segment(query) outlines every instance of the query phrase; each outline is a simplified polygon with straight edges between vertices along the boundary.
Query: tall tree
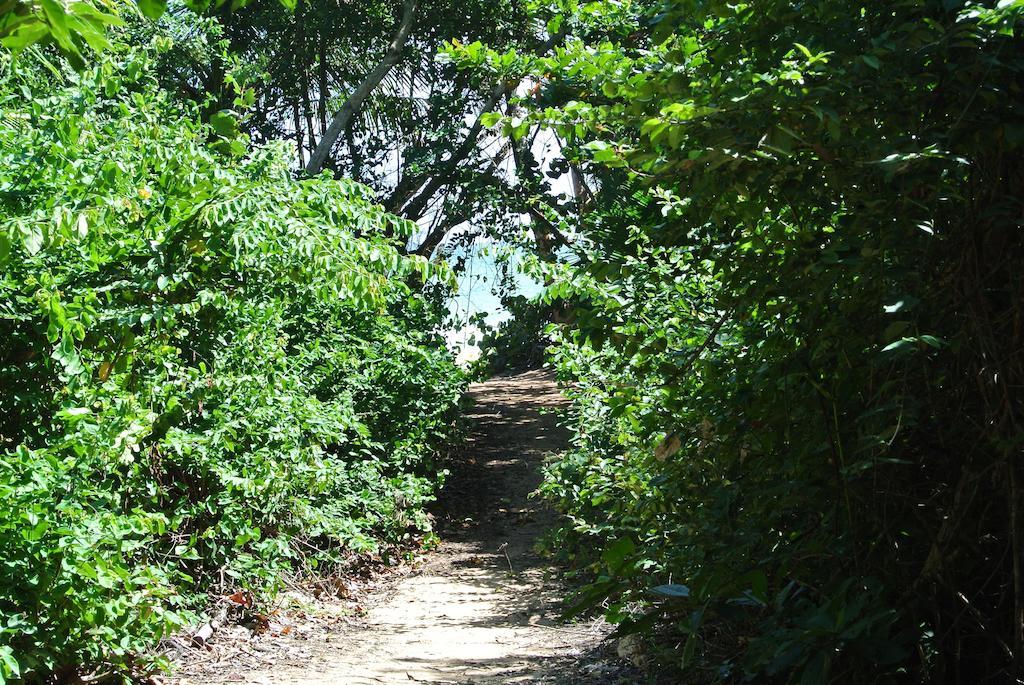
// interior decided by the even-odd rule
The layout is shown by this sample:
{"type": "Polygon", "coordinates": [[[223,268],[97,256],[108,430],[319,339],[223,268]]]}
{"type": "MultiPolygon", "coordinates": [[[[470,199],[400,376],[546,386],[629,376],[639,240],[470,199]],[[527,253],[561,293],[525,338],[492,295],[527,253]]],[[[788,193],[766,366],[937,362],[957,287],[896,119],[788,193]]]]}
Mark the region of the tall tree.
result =
{"type": "Polygon", "coordinates": [[[224,8],[214,11],[215,32],[197,30],[200,22],[186,12],[174,12],[193,42],[183,41],[164,61],[168,85],[190,83],[197,98],[216,96],[208,111],[234,107],[240,82],[254,93],[241,125],[256,141],[290,137],[295,143],[297,163],[309,175],[327,169],[339,176],[355,176],[375,189],[381,202],[390,210],[422,224],[423,234],[408,247],[428,257],[453,229],[474,217],[489,216],[480,226],[492,232],[516,233],[521,216],[531,214],[517,181],[514,166],[504,163],[512,151],[485,125],[489,113],[503,109],[520,86],[527,66],[507,58],[497,60],[488,71],[470,75],[458,69],[443,50],[449,41],[541,53],[554,47],[558,39],[526,11],[526,3],[454,2],[450,0],[369,0],[341,6],[322,0],[299,3],[294,12],[267,0],[232,11],[224,8]],[[223,55],[205,48],[220,37],[225,41],[223,55]]]}

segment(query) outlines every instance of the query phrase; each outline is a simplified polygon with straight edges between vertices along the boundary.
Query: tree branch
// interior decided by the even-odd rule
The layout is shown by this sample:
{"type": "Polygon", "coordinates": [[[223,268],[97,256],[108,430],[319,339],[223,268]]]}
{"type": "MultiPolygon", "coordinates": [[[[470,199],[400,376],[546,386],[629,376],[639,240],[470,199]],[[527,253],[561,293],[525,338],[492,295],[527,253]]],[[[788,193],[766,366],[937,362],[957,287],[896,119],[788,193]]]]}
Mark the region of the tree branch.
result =
{"type": "MultiPolygon", "coordinates": [[[[396,190],[385,205],[390,212],[399,213],[406,218],[414,220],[419,217],[436,191],[448,182],[460,163],[469,155],[483,127],[482,119],[483,115],[493,110],[502,98],[511,94],[520,83],[521,78],[506,78],[497,83],[475,119],[474,123],[461,145],[451,154],[422,186],[418,193],[406,204],[404,198],[398,195],[396,190]]],[[[540,49],[539,53],[544,54],[564,38],[564,33],[559,33],[550,37],[540,49]]]]}
{"type": "Polygon", "coordinates": [[[490,96],[481,109],[467,135],[458,148],[442,163],[440,167],[421,188],[419,192],[405,206],[397,206],[403,200],[393,194],[387,206],[390,211],[398,213],[400,209],[404,217],[414,220],[420,217],[430,200],[440,187],[446,184],[460,163],[470,154],[483,127],[482,120],[483,115],[493,110],[499,101],[511,89],[506,82],[501,81],[494,87],[490,96]]]}

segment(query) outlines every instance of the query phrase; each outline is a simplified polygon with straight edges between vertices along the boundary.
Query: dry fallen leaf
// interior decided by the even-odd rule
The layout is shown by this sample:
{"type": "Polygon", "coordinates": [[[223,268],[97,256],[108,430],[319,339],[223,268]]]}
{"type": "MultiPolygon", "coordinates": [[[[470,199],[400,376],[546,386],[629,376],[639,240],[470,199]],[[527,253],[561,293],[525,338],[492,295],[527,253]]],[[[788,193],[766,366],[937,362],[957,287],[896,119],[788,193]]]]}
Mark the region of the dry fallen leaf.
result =
{"type": "Polygon", "coordinates": [[[228,602],[239,606],[248,607],[252,605],[252,600],[250,594],[240,590],[224,598],[228,602]]]}
{"type": "Polygon", "coordinates": [[[669,457],[678,452],[681,447],[681,437],[674,432],[667,435],[655,449],[654,456],[658,461],[663,462],[669,457]]]}

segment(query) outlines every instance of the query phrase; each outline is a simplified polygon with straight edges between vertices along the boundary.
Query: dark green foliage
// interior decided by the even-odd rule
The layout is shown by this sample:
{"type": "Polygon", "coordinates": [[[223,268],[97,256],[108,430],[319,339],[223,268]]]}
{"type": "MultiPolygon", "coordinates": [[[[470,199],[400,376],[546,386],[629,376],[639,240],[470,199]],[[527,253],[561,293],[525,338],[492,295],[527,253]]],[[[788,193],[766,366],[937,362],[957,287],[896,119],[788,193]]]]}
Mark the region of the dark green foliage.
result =
{"type": "Polygon", "coordinates": [[[423,509],[440,477],[430,457],[447,437],[463,380],[436,332],[442,309],[421,280],[451,279],[441,268],[399,254],[392,236],[406,236],[411,226],[372,203],[368,188],[323,177],[296,183],[282,145],[250,149],[227,111],[205,126],[193,107],[176,104],[156,86],[146,53],[128,52],[100,59],[98,67],[78,73],[31,58],[4,67],[0,95],[0,500],[0,681],[19,675],[34,677],[81,663],[122,672],[160,637],[194,619],[208,593],[244,588],[272,592],[282,572],[296,572],[344,560],[429,530],[423,509]]]}
{"type": "Polygon", "coordinates": [[[1024,49],[1020,2],[708,2],[675,0],[604,30],[596,13],[629,9],[621,3],[589,3],[573,18],[583,39],[535,68],[544,89],[529,103],[529,120],[558,131],[576,161],[588,160],[600,190],[583,226],[586,258],[555,273],[550,295],[577,298],[576,325],[564,327],[554,358],[573,399],[574,448],[550,468],[545,491],[570,518],[564,541],[595,580],[580,605],[602,605],[625,632],[661,628],[673,637],[667,657],[696,678],[791,682],[976,681],[982,674],[1002,683],[1024,672],[1024,549],[1020,463],[1024,353],[1021,216],[1024,49]],[[650,591],[669,584],[687,587],[686,597],[650,591]]]}
{"type": "MultiPolygon", "coordinates": [[[[527,213],[549,299],[571,304],[570,323],[557,327],[553,358],[572,401],[573,446],[549,467],[544,491],[568,517],[558,544],[590,580],[572,611],[602,607],[622,631],[660,635],[663,658],[695,680],[765,682],[1004,682],[1024,677],[1024,496],[1021,484],[1024,288],[1021,281],[1024,160],[1022,0],[644,2],[529,2],[533,20],[472,4],[499,25],[473,29],[452,47],[443,62],[428,61],[443,31],[418,24],[405,66],[393,72],[334,155],[336,166],[374,182],[391,207],[419,219],[434,197],[440,205],[422,252],[467,220],[527,213]],[[477,142],[465,112],[507,133],[518,180],[511,184],[477,142]],[[553,130],[566,157],[546,164],[532,155],[538,127],[553,130]],[[553,56],[506,52],[506,43],[555,46],[553,56]],[[554,196],[548,179],[570,176],[574,197],[554,196]],[[401,149],[401,183],[382,162],[401,149]]],[[[295,183],[280,143],[251,151],[243,132],[270,138],[305,130],[300,157],[337,103],[381,57],[398,4],[368,3],[367,31],[356,6],[339,15],[327,4],[307,4],[295,16],[270,3],[202,25],[195,61],[163,60],[161,78],[204,107],[203,118],[155,87],[145,57],[129,56],[75,76],[44,62],[5,76],[0,93],[0,437],[2,444],[0,535],[0,674],[86,662],[126,667],[136,652],[186,620],[222,569],[231,587],[269,588],[279,571],[336,560],[425,527],[420,508],[436,476],[428,457],[445,436],[461,379],[436,335],[438,303],[418,282],[435,268],[394,249],[412,227],[377,208],[364,187],[323,177],[295,183]]],[[[502,339],[530,342],[541,307],[530,305],[502,339]]],[[[2,16],[0,38],[14,48],[42,37],[17,32],[32,22],[2,16]]],[[[60,21],[45,16],[41,30],[73,57],[87,33],[62,41],[60,21]]],[[[503,235],[525,241],[519,222],[503,235]]]]}
{"type": "MultiPolygon", "coordinates": [[[[167,10],[168,0],[79,0],[67,3],[57,0],[6,0],[0,6],[0,45],[15,54],[38,43],[54,45],[75,67],[84,67],[88,55],[94,51],[101,52],[112,47],[107,35],[110,26],[124,26],[123,16],[143,18],[154,21],[162,17],[167,10]]],[[[199,13],[214,8],[223,11],[227,0],[186,0],[185,5],[199,13]]],[[[236,0],[230,4],[231,9],[237,9],[247,4],[247,0],[236,0]]],[[[296,0],[281,0],[281,4],[294,11],[296,0]]]]}

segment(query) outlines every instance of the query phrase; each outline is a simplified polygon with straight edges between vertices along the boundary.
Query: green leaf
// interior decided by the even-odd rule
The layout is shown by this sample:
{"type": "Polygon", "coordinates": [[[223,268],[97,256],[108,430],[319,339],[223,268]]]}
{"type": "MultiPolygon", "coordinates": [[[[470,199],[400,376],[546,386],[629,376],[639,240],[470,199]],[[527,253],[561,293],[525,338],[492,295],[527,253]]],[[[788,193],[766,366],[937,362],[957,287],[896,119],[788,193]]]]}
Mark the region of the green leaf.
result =
{"type": "Polygon", "coordinates": [[[885,346],[882,350],[883,353],[888,352],[898,352],[907,351],[913,348],[914,338],[908,338],[904,337],[896,341],[885,346]]]}
{"type": "Polygon", "coordinates": [[[41,22],[34,22],[21,25],[16,30],[0,39],[0,44],[9,49],[13,52],[17,52],[33,44],[49,34],[49,30],[46,24],[41,22]]]}
{"type": "Polygon", "coordinates": [[[690,119],[696,114],[696,108],[693,102],[677,102],[662,107],[661,112],[662,116],[678,121],[690,119]]]}
{"type": "Polygon", "coordinates": [[[629,538],[623,537],[610,544],[605,550],[602,555],[604,561],[612,572],[616,572],[620,570],[628,556],[634,552],[636,548],[635,543],[629,538]]]}
{"type": "Polygon", "coordinates": [[[238,135],[240,131],[237,120],[233,113],[228,110],[221,110],[210,117],[209,123],[217,134],[226,138],[230,138],[238,135]]]}
{"type": "Polygon", "coordinates": [[[21,670],[19,662],[15,656],[12,648],[8,646],[0,646],[0,674],[5,678],[18,678],[21,674],[21,670]]]}
{"type": "Polygon", "coordinates": [[[77,52],[68,29],[66,11],[64,5],[54,0],[39,0],[49,27],[50,33],[62,49],[68,52],[77,52]]]}
{"type": "Polygon", "coordinates": [[[167,4],[166,0],[137,0],[139,8],[146,17],[152,20],[157,20],[165,13],[167,4]]]}
{"type": "Polygon", "coordinates": [[[41,227],[35,225],[24,229],[27,231],[24,235],[23,239],[24,245],[30,255],[35,255],[41,251],[44,243],[44,235],[41,227]]]}
{"type": "Polygon", "coordinates": [[[81,373],[85,370],[78,352],[74,343],[73,335],[66,329],[62,336],[61,341],[54,351],[53,358],[64,367],[65,372],[69,375],[76,375],[81,373]]]}
{"type": "Polygon", "coordinates": [[[111,48],[112,46],[105,36],[102,24],[87,19],[85,20],[71,14],[68,18],[69,30],[81,37],[95,51],[100,52],[111,48]]]}
{"type": "Polygon", "coordinates": [[[617,628],[610,636],[616,638],[623,637],[629,635],[649,632],[664,618],[668,605],[664,604],[654,607],[644,615],[638,618],[628,617],[621,621],[617,628]]]}
{"type": "Polygon", "coordinates": [[[62,418],[73,418],[85,416],[91,414],[91,410],[87,407],[75,407],[73,408],[65,409],[57,414],[62,418]]]}
{"type": "Polygon", "coordinates": [[[480,117],[482,126],[489,128],[501,121],[503,117],[500,113],[491,111],[483,113],[480,117]]]}
{"type": "Polygon", "coordinates": [[[762,571],[756,570],[747,574],[753,596],[758,600],[766,605],[769,600],[767,575],[762,571]]]}

